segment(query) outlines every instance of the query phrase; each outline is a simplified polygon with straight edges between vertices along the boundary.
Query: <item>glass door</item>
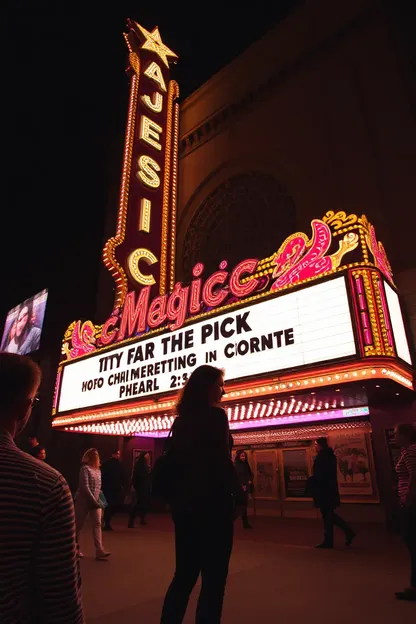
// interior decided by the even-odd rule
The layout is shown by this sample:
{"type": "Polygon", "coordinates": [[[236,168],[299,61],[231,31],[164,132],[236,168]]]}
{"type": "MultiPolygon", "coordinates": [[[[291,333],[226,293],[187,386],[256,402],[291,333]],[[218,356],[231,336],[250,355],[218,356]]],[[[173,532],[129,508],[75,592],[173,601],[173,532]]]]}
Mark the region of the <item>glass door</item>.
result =
{"type": "Polygon", "coordinates": [[[279,471],[278,464],[277,449],[271,448],[269,449],[253,449],[254,492],[254,502],[259,512],[261,510],[272,515],[281,515],[281,503],[279,479],[279,471]]]}

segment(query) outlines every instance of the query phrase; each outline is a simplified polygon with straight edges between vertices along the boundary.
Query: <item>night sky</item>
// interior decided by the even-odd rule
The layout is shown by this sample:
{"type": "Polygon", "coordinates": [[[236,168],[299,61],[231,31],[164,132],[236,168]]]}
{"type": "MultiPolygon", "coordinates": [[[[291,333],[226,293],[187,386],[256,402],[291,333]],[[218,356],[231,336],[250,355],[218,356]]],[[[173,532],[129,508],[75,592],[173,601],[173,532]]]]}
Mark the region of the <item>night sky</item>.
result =
{"type": "MultiPolygon", "coordinates": [[[[172,74],[179,82],[182,100],[284,17],[300,1],[282,0],[272,3],[258,1],[245,6],[241,3],[189,3],[195,10],[183,12],[184,3],[150,3],[150,8],[139,2],[118,1],[106,4],[90,1],[80,3],[15,1],[6,10],[2,84],[4,112],[2,122],[2,206],[1,210],[2,260],[0,292],[0,327],[9,308],[42,289],[59,285],[61,299],[82,297],[82,290],[76,287],[83,278],[83,265],[98,264],[102,246],[105,216],[108,209],[110,184],[118,184],[122,162],[122,150],[128,98],[128,81],[124,73],[127,55],[122,33],[129,16],[150,30],[158,24],[164,43],[179,55],[179,62],[172,74]]],[[[95,290],[96,283],[82,285],[95,290]]]]}

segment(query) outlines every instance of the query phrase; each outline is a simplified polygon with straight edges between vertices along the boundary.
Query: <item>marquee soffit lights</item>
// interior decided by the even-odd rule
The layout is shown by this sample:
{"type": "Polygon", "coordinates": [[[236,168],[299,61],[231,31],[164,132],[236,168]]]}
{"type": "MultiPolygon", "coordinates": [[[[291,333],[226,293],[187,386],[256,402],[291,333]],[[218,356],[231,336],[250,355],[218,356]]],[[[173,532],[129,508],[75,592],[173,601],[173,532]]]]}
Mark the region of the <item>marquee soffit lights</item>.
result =
{"type": "MultiPolygon", "coordinates": [[[[298,424],[356,418],[368,416],[369,412],[368,407],[363,407],[343,409],[327,409],[321,410],[318,404],[318,411],[312,411],[312,404],[307,412],[303,411],[305,406],[290,402],[271,399],[267,402],[252,402],[227,408],[226,410],[231,430],[236,430],[260,427],[289,425],[298,424]]],[[[149,418],[127,419],[116,422],[95,423],[69,426],[63,430],[75,432],[130,436],[146,434],[157,434],[169,431],[176,417],[165,414],[161,416],[153,416],[149,418]]]]}

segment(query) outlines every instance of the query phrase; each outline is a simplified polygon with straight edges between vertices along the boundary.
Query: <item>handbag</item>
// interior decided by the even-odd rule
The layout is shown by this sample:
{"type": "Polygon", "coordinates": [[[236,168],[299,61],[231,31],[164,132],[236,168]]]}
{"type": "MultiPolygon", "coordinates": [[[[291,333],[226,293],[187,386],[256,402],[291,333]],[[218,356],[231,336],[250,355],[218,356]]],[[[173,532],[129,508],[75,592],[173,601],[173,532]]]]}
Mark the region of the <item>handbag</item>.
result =
{"type": "Polygon", "coordinates": [[[99,503],[101,508],[104,509],[108,506],[108,503],[102,490],[100,493],[98,499],[98,503],[99,503]]]}

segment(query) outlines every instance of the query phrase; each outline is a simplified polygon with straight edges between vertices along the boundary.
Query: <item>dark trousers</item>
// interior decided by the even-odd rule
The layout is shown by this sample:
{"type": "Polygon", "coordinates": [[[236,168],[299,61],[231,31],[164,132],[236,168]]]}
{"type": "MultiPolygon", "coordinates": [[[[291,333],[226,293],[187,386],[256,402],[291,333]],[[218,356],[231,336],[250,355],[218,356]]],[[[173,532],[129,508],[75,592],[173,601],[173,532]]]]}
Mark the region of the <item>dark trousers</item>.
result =
{"type": "Polygon", "coordinates": [[[333,539],[334,525],[335,525],[342,529],[347,537],[351,536],[354,533],[349,524],[343,519],[330,507],[324,507],[320,509],[324,525],[324,542],[329,545],[333,546],[333,539]]]}
{"type": "Polygon", "coordinates": [[[247,506],[245,506],[242,511],[241,518],[242,518],[242,522],[244,527],[248,527],[249,525],[248,514],[247,510],[247,506]]]}
{"type": "Polygon", "coordinates": [[[416,588],[416,506],[408,509],[402,509],[401,513],[402,527],[402,532],[404,540],[409,551],[411,564],[410,585],[412,588],[416,588]]]}
{"type": "Polygon", "coordinates": [[[196,624],[220,624],[223,601],[233,540],[233,519],[231,513],[220,513],[214,514],[203,513],[199,514],[193,513],[174,514],[176,559],[176,568],[174,577],[165,597],[161,620],[161,624],[181,624],[185,614],[189,598],[200,574],[202,579],[202,584],[197,607],[196,624]]]}
{"type": "Polygon", "coordinates": [[[118,505],[114,503],[110,503],[107,501],[108,502],[107,506],[104,510],[103,516],[104,526],[108,528],[109,527],[111,527],[111,520],[117,509],[118,505]]]}
{"type": "Polygon", "coordinates": [[[138,515],[141,523],[144,523],[150,506],[150,499],[148,494],[135,494],[135,499],[130,509],[129,519],[128,524],[133,526],[136,516],[138,515]]]}
{"type": "Polygon", "coordinates": [[[244,494],[244,499],[242,499],[242,502],[244,502],[244,506],[242,510],[241,516],[243,525],[245,527],[249,526],[248,515],[247,511],[248,507],[248,502],[249,500],[247,491],[245,491],[244,494]]]}

